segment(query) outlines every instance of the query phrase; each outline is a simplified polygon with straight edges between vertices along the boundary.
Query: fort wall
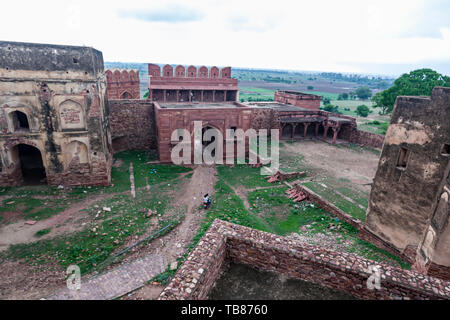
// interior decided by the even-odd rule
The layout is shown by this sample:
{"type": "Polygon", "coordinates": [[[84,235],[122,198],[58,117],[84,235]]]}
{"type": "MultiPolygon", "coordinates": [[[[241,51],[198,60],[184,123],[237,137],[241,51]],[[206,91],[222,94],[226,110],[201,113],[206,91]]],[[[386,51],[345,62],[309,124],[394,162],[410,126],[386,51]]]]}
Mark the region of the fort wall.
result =
{"type": "Polygon", "coordinates": [[[450,282],[422,275],[412,271],[404,270],[358,257],[351,254],[334,252],[323,248],[299,243],[291,239],[237,225],[219,220],[215,220],[159,297],[160,300],[190,299],[198,300],[207,299],[210,291],[221,272],[221,268],[231,261],[248,265],[259,270],[280,273],[287,277],[312,282],[336,290],[347,292],[358,298],[367,299],[450,299],[450,282]],[[367,283],[372,274],[369,267],[377,265],[380,272],[380,288],[369,289],[367,283]]]}

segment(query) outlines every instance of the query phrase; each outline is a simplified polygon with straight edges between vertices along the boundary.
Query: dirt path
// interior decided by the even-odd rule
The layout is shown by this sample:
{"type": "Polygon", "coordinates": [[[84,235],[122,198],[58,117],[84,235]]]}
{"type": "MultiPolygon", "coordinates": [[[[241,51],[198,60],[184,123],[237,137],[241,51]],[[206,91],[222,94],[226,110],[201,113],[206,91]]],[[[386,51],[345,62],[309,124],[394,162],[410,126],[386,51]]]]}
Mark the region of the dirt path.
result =
{"type": "Polygon", "coordinates": [[[202,166],[195,167],[189,183],[179,195],[174,199],[176,206],[186,206],[186,213],[183,220],[173,231],[157,240],[152,243],[155,253],[164,256],[165,260],[171,263],[184,254],[186,246],[190,243],[197,232],[198,227],[205,214],[204,209],[197,210],[202,204],[203,195],[207,193],[212,197],[214,194],[214,189],[217,179],[216,174],[217,172],[214,166],[202,166]]]}
{"type": "Polygon", "coordinates": [[[327,172],[337,178],[348,179],[361,190],[366,192],[370,192],[370,185],[366,185],[372,182],[375,175],[379,160],[379,156],[369,151],[363,150],[359,152],[348,148],[340,148],[324,142],[303,140],[303,141],[290,144],[286,143],[283,145],[289,152],[303,156],[307,163],[314,167],[327,172]]]}
{"type": "Polygon", "coordinates": [[[149,299],[159,295],[161,287],[146,286],[147,282],[154,276],[164,271],[165,267],[184,255],[187,245],[190,244],[197,231],[204,214],[203,209],[198,210],[202,203],[202,196],[207,193],[213,196],[216,179],[216,168],[209,166],[199,166],[194,169],[193,174],[189,182],[173,200],[171,205],[177,208],[186,207],[186,212],[183,220],[176,228],[166,235],[152,242],[145,250],[146,254],[133,261],[122,264],[100,275],[92,277],[88,275],[82,282],[81,290],[73,294],[66,287],[48,298],[55,299],[112,299],[134,291],[126,297],[138,296],[149,299]]]}
{"type": "Polygon", "coordinates": [[[63,224],[73,218],[83,218],[84,214],[79,212],[83,209],[98,201],[114,196],[116,194],[101,194],[84,199],[83,201],[77,202],[64,211],[49,218],[37,222],[33,225],[29,225],[25,224],[25,220],[21,220],[17,222],[6,225],[0,227],[0,251],[5,250],[12,244],[27,243],[36,241],[40,239],[47,239],[63,233],[75,231],[78,227],[73,224],[63,224]],[[51,232],[39,238],[39,239],[34,236],[38,230],[52,228],[51,232]]]}

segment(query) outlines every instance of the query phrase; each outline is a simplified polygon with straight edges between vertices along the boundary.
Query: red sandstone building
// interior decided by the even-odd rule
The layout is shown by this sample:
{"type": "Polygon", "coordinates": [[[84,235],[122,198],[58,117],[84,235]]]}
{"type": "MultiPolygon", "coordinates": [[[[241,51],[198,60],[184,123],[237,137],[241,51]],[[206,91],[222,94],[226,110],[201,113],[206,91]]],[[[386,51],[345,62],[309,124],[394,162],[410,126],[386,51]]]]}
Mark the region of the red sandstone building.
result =
{"type": "Polygon", "coordinates": [[[320,109],[321,96],[311,94],[307,94],[299,92],[289,91],[276,91],[274,95],[274,101],[285,104],[293,105],[307,109],[316,111],[320,109]]]}
{"type": "Polygon", "coordinates": [[[107,86],[108,99],[140,99],[140,84],[139,71],[137,70],[113,69],[109,69],[111,70],[106,70],[107,86]]]}
{"type": "Polygon", "coordinates": [[[214,66],[209,69],[203,66],[198,69],[194,66],[190,65],[187,69],[180,65],[176,66],[174,71],[172,66],[167,64],[162,69],[156,64],[148,64],[149,84],[149,98],[151,101],[168,102],[223,102],[238,101],[238,80],[231,78],[231,67],[225,67],[220,69],[214,66]]]}

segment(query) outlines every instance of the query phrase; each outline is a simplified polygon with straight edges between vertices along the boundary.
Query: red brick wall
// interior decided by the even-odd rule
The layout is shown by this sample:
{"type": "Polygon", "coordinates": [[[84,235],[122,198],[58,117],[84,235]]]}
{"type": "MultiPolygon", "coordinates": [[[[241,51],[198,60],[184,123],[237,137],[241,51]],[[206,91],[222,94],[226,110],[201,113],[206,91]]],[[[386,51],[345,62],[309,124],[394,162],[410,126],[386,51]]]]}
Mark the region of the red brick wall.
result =
{"type": "Polygon", "coordinates": [[[278,102],[292,105],[304,108],[311,110],[319,110],[320,106],[321,96],[307,94],[299,93],[290,93],[282,91],[276,91],[274,95],[274,101],[278,102]]]}
{"type": "Polygon", "coordinates": [[[154,108],[154,104],[148,100],[109,100],[110,110],[110,123],[111,127],[113,144],[116,148],[113,152],[122,151],[128,149],[140,150],[157,149],[157,137],[154,108]]]}
{"type": "Polygon", "coordinates": [[[140,99],[140,88],[139,71],[135,70],[106,70],[107,84],[107,89],[108,99],[140,99]],[[125,95],[129,97],[125,97],[125,95]]]}
{"type": "MultiPolygon", "coordinates": [[[[217,108],[213,109],[193,108],[176,108],[170,109],[160,108],[156,103],[155,110],[155,115],[158,133],[158,148],[160,161],[170,163],[171,161],[171,149],[172,151],[171,136],[172,132],[177,129],[185,129],[192,133],[194,129],[194,121],[202,121],[204,125],[208,125],[216,128],[221,131],[225,140],[225,130],[234,126],[241,129],[246,130],[252,127],[252,122],[253,112],[251,108],[243,107],[238,107],[241,105],[237,103],[235,108],[217,108]]],[[[224,143],[224,155],[225,153],[225,141],[224,143]]]]}

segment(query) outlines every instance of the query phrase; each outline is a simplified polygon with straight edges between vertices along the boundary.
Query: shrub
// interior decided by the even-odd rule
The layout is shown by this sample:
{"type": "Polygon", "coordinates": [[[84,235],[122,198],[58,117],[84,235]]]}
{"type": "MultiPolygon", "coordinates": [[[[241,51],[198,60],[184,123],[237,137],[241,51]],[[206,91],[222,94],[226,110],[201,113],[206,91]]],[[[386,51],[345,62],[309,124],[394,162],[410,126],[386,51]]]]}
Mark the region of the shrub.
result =
{"type": "Polygon", "coordinates": [[[365,105],[361,105],[359,106],[358,106],[356,110],[356,114],[362,117],[367,117],[370,111],[368,107],[365,105]]]}

